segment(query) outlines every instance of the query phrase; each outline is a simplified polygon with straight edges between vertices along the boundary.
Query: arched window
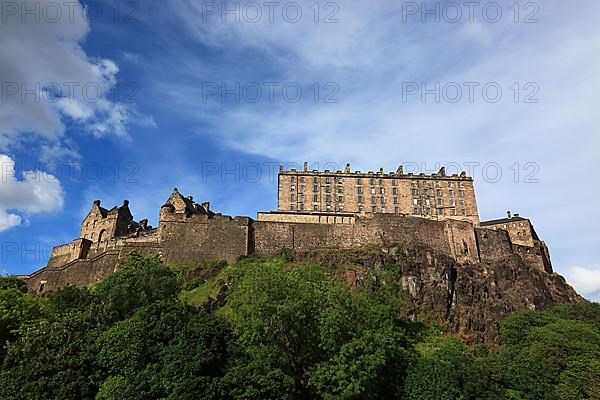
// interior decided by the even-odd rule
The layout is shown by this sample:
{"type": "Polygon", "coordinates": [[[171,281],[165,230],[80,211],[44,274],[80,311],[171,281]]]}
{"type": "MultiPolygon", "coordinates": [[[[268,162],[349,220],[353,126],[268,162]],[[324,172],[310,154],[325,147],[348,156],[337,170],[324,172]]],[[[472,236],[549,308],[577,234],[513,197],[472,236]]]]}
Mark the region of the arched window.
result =
{"type": "Polygon", "coordinates": [[[101,230],[101,231],[98,238],[98,242],[102,242],[104,240],[105,232],[106,232],[105,230],[101,230]]]}

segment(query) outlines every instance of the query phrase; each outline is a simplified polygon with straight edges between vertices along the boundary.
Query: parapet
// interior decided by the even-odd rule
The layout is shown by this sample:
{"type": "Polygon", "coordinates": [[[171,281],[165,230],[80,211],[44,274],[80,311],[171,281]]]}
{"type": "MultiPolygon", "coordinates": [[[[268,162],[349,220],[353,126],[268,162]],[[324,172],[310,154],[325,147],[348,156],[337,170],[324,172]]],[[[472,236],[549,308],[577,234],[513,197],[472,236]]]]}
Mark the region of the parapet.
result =
{"type": "Polygon", "coordinates": [[[326,169],[322,171],[318,170],[308,170],[308,162],[305,162],[302,171],[294,168],[287,170],[280,164],[279,175],[312,175],[319,176],[352,177],[368,178],[375,177],[403,179],[420,179],[435,180],[439,179],[448,180],[456,180],[471,181],[474,179],[468,176],[465,170],[458,174],[446,175],[446,167],[441,167],[437,173],[429,174],[421,173],[417,174],[411,173],[405,173],[403,165],[399,166],[396,171],[385,172],[381,167],[378,172],[370,171],[364,172],[359,170],[351,171],[350,164],[346,164],[345,170],[334,171],[326,169]]]}

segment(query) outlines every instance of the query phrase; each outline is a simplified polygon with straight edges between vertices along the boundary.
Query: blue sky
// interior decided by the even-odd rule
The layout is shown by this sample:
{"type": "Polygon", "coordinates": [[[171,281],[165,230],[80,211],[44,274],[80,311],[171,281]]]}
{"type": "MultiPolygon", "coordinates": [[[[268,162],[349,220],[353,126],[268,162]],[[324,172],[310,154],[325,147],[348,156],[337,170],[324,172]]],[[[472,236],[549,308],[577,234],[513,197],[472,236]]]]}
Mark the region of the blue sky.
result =
{"type": "Polygon", "coordinates": [[[281,2],[271,9],[262,2],[205,2],[178,0],[160,2],[106,1],[76,3],[27,0],[29,14],[17,3],[1,0],[0,47],[0,149],[3,179],[0,183],[0,273],[28,273],[44,265],[52,245],[68,242],[78,235],[80,223],[96,197],[110,208],[129,198],[135,217],[156,223],[159,208],[175,186],[198,200],[209,200],[215,210],[234,215],[250,215],[277,207],[273,166],[308,161],[316,168],[350,162],[355,170],[396,169],[401,162],[417,172],[432,172],[445,163],[472,172],[482,219],[499,218],[509,209],[532,219],[539,234],[549,245],[555,269],[588,298],[600,299],[600,217],[594,204],[600,193],[596,171],[600,146],[598,102],[600,59],[600,27],[595,19],[600,9],[598,1],[584,0],[574,5],[556,1],[514,2],[479,2],[471,9],[462,3],[389,1],[281,2]],[[39,82],[41,95],[25,94],[23,88],[34,92],[39,82]],[[61,4],[61,18],[56,18],[55,4],[61,4]],[[69,97],[69,82],[79,83],[69,97]]]}

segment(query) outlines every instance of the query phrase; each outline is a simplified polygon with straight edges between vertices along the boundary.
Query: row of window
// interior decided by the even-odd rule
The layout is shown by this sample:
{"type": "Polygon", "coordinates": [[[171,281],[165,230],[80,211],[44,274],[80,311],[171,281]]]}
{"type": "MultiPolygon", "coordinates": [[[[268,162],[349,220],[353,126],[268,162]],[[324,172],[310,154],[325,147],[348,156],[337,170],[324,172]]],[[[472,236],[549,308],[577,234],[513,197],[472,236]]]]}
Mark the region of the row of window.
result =
{"type": "MultiPolygon", "coordinates": [[[[325,177],[325,183],[330,185],[333,181],[340,185],[344,182],[342,177],[325,177]]],[[[413,187],[417,187],[421,185],[421,184],[425,187],[430,187],[430,181],[425,181],[421,183],[421,181],[414,180],[410,182],[413,187]]],[[[368,178],[370,185],[374,186],[377,180],[380,186],[384,186],[384,179],[380,178],[368,178]]],[[[290,177],[290,181],[293,186],[296,182],[305,183],[306,181],[304,176],[300,176],[298,180],[295,176],[290,177]]],[[[357,185],[363,185],[363,178],[354,178],[357,185]]],[[[451,181],[447,181],[448,188],[451,188],[455,186],[455,182],[451,181]]],[[[441,181],[433,181],[436,188],[441,187],[441,181]]],[[[315,176],[313,180],[314,185],[319,183],[319,177],[315,176]]],[[[397,186],[398,182],[396,179],[391,179],[392,186],[397,186]]],[[[458,182],[458,187],[464,187],[464,182],[458,182]]]]}
{"type": "MultiPolygon", "coordinates": [[[[370,187],[370,193],[374,194],[378,193],[382,195],[386,193],[385,188],[380,187],[377,191],[375,187],[370,187]]],[[[424,196],[430,196],[433,192],[426,188],[422,190],[424,196]]],[[[419,189],[413,188],[411,192],[413,196],[418,196],[420,193],[419,189]]],[[[456,193],[454,189],[449,189],[448,193],[450,197],[454,197],[456,193]]],[[[459,197],[465,197],[465,191],[461,189],[457,192],[459,197]]],[[[441,189],[437,189],[435,193],[438,197],[442,197],[443,193],[441,189]]],[[[356,188],[359,195],[364,193],[363,187],[360,186],[356,188]]],[[[333,192],[331,186],[325,186],[325,192],[329,193],[333,192]]],[[[305,193],[305,185],[301,185],[298,193],[305,193]]],[[[313,185],[313,192],[319,192],[319,185],[313,185]]],[[[398,188],[392,188],[392,195],[398,195],[398,188]]],[[[337,188],[337,193],[344,193],[343,188],[341,186],[337,188]]],[[[296,186],[292,185],[290,188],[290,192],[296,192],[296,186]]]]}
{"type": "MultiPolygon", "coordinates": [[[[306,201],[305,195],[301,193],[297,197],[294,193],[290,195],[290,200],[293,204],[297,201],[302,202],[306,201]]],[[[340,203],[344,203],[344,196],[333,197],[330,195],[325,195],[325,203],[331,203],[332,199],[340,203]]],[[[429,198],[425,199],[424,202],[420,199],[415,197],[413,200],[413,205],[419,205],[423,203],[427,206],[430,206],[432,202],[429,198]]],[[[381,204],[385,204],[387,199],[383,196],[379,197],[375,196],[371,196],[371,203],[376,205],[378,197],[381,204]]],[[[455,207],[457,203],[454,198],[450,198],[447,204],[451,207],[455,207]]],[[[439,206],[444,206],[445,202],[443,198],[438,198],[436,204],[439,206]]],[[[313,195],[313,202],[316,203],[320,202],[319,195],[313,195]]],[[[364,197],[360,195],[356,198],[359,204],[364,202],[364,197]]],[[[464,199],[460,198],[458,201],[458,205],[464,207],[465,203],[464,199]]],[[[399,204],[399,197],[393,197],[393,204],[399,204]]]]}
{"type": "MultiPolygon", "coordinates": [[[[418,207],[413,207],[413,215],[433,215],[434,210],[437,215],[446,215],[446,210],[443,208],[434,209],[430,207],[426,207],[422,208],[418,207]]],[[[344,212],[344,205],[338,205],[333,207],[329,204],[327,204],[324,211],[329,212],[333,210],[337,212],[344,212]]],[[[382,205],[379,209],[374,204],[371,208],[371,213],[386,213],[386,207],[382,205]]],[[[290,211],[305,211],[305,204],[299,204],[297,209],[295,204],[290,204],[290,211]]],[[[456,208],[450,208],[450,216],[457,216],[458,214],[456,208]]],[[[313,205],[313,211],[317,212],[321,211],[319,205],[313,205]]],[[[460,215],[467,216],[466,209],[460,209],[460,215]]],[[[396,206],[394,208],[394,213],[399,214],[400,212],[400,207],[396,206]]],[[[359,204],[359,212],[364,212],[364,206],[359,204]]]]}

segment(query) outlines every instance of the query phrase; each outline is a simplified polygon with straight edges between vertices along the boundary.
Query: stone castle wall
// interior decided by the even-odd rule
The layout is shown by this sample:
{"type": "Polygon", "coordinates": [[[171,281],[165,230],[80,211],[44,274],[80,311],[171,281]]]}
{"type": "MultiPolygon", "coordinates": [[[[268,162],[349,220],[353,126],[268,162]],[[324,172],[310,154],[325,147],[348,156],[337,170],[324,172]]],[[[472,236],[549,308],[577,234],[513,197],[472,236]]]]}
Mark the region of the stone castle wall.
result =
{"type": "Polygon", "coordinates": [[[322,249],[355,249],[373,246],[385,246],[397,243],[422,244],[464,263],[493,262],[516,253],[533,268],[543,271],[552,272],[547,249],[543,242],[537,242],[535,247],[514,246],[507,231],[476,227],[469,222],[452,220],[438,221],[418,217],[384,214],[358,216],[349,223],[327,223],[274,221],[264,220],[255,221],[247,217],[232,217],[215,214],[193,214],[176,212],[170,207],[162,207],[158,229],[98,242],[83,239],[55,248],[47,267],[26,278],[30,291],[43,294],[67,285],[85,286],[99,282],[115,271],[116,260],[134,250],[144,255],[158,254],[165,263],[189,263],[210,260],[224,260],[231,263],[250,255],[271,256],[278,253],[284,247],[299,253],[322,249]]]}
{"type": "Polygon", "coordinates": [[[251,243],[252,230],[251,219],[247,217],[238,217],[234,218],[218,215],[211,217],[207,215],[193,215],[189,217],[182,214],[170,213],[162,213],[158,232],[163,260],[168,263],[183,262],[191,262],[209,260],[224,260],[231,263],[236,261],[242,257],[247,256],[252,252],[251,243]]]}

